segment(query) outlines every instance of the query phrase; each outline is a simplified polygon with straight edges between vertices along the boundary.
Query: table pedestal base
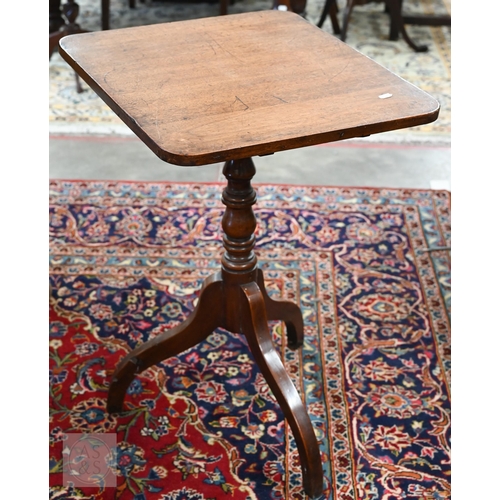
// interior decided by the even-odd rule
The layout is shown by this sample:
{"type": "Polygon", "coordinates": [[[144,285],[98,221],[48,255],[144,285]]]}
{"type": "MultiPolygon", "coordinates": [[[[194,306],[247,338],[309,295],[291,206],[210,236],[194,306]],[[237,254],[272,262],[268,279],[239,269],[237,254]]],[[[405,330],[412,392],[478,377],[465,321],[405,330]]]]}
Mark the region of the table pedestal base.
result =
{"type": "Polygon", "coordinates": [[[256,196],[250,182],[256,171],[251,158],[226,162],[223,172],[229,182],[221,197],[227,207],[222,220],[224,234],[223,243],[226,251],[222,259],[222,270],[206,280],[201,290],[197,306],[183,323],[141,345],[120,361],[113,376],[109,390],[107,407],[110,413],[121,411],[127,389],[136,375],[149,367],[189,349],[205,339],[218,327],[245,335],[252,354],[284,413],[294,435],[301,461],[304,489],[310,498],[317,498],[323,493],[323,474],[318,443],[306,409],[275,348],[269,331],[268,320],[281,320],[286,323],[288,347],[295,349],[301,347],[303,340],[303,321],[299,306],[289,301],[271,299],[266,292],[262,272],[257,266],[257,259],[254,253],[256,219],[252,209],[256,196]]]}

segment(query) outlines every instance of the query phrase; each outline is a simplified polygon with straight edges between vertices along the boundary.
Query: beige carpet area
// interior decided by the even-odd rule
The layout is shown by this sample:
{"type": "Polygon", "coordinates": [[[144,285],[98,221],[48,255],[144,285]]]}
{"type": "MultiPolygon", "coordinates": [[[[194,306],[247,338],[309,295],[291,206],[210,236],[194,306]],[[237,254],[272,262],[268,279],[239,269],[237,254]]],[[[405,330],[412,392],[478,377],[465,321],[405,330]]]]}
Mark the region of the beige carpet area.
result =
{"type": "MultiPolygon", "coordinates": [[[[350,21],[346,43],[430,94],[441,103],[440,117],[434,123],[409,129],[382,134],[365,140],[381,142],[451,144],[451,27],[407,26],[407,31],[416,43],[429,45],[429,51],[425,53],[415,53],[401,37],[398,41],[389,41],[389,17],[384,12],[383,4],[377,2],[355,7],[350,21]]],[[[84,92],[77,94],[74,73],[58,53],[54,53],[49,63],[49,132],[53,134],[102,134],[127,135],[131,132],[100,98],[82,81],[84,92]]],[[[136,9],[129,9],[128,0],[111,0],[111,29],[219,15],[219,3],[213,3],[145,0],[144,4],[138,0],[136,9]]],[[[451,12],[451,0],[404,0],[404,11],[408,13],[442,14],[451,12]]],[[[92,31],[100,30],[100,0],[80,0],[79,24],[84,29],[92,31]]],[[[230,14],[271,8],[272,0],[238,0],[228,8],[230,14]]],[[[325,0],[308,0],[305,17],[312,23],[317,24],[325,0]]],[[[333,34],[331,22],[327,18],[322,29],[333,34]]],[[[341,13],[345,5],[345,0],[337,0],[341,13]]]]}

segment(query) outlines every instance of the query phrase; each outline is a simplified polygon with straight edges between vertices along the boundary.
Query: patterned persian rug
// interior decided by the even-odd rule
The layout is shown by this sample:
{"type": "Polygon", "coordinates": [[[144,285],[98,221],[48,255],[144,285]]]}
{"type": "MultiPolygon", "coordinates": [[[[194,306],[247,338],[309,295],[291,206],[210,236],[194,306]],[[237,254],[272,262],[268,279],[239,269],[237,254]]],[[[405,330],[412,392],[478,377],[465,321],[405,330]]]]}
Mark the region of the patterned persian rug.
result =
{"type": "MultiPolygon", "coordinates": [[[[202,280],[218,269],[221,252],[221,184],[183,184],[50,181],[50,499],[208,500],[209,499],[302,499],[300,466],[294,439],[269,388],[256,367],[243,336],[218,329],[201,344],[140,374],[129,388],[123,415],[110,415],[105,411],[106,391],[116,363],[134,347],[181,322],[193,308],[202,280]],[[90,487],[75,475],[72,486],[63,480],[72,464],[69,435],[86,433],[116,437],[116,446],[109,449],[109,463],[117,487],[90,487]]],[[[323,465],[325,499],[450,499],[450,259],[448,251],[428,249],[450,245],[450,196],[444,191],[257,185],[257,252],[270,295],[296,301],[304,312],[305,344],[299,352],[284,348],[281,322],[269,323],[276,346],[306,405],[320,443],[323,465]]]]}
{"type": "MultiPolygon", "coordinates": [[[[408,33],[416,42],[430,46],[428,53],[415,53],[401,38],[397,41],[388,40],[389,19],[379,2],[355,7],[349,26],[346,42],[356,49],[436,98],[441,104],[440,116],[436,122],[409,130],[397,131],[362,140],[404,143],[435,143],[447,145],[451,142],[451,33],[449,27],[407,26],[408,33]]],[[[85,90],[81,95],[76,92],[74,73],[56,52],[52,57],[49,68],[49,129],[51,133],[100,134],[130,134],[129,130],[101,99],[83,82],[85,90]]],[[[129,9],[127,0],[112,0],[111,5],[111,29],[218,15],[219,3],[146,0],[144,4],[137,0],[135,9],[129,9]]],[[[405,12],[415,14],[450,14],[452,0],[404,0],[405,12]]],[[[100,30],[100,0],[79,0],[80,10],[78,21],[82,28],[93,31],[100,30]]],[[[271,8],[272,0],[238,0],[229,9],[230,14],[271,8]]],[[[306,18],[315,24],[319,19],[325,0],[307,0],[306,18]]],[[[322,29],[332,33],[331,21],[327,19],[322,29]]],[[[337,0],[341,13],[346,0],[337,0]]]]}

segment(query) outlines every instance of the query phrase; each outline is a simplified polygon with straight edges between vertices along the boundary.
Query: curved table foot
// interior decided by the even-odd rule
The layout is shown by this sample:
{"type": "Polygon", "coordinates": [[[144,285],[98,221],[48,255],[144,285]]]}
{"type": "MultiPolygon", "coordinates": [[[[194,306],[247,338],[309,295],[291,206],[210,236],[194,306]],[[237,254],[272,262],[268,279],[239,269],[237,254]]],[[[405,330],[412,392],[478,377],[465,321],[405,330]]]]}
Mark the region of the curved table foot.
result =
{"type": "Polygon", "coordinates": [[[323,474],[319,448],[315,433],[305,407],[280,358],[274,347],[267,323],[266,305],[264,294],[256,282],[240,285],[243,292],[242,303],[242,331],[245,335],[257,363],[284,413],[294,435],[300,458],[302,469],[304,490],[310,498],[319,498],[323,492],[323,474]]]}
{"type": "Polygon", "coordinates": [[[108,392],[107,411],[113,413],[122,411],[126,391],[136,375],[153,365],[178,354],[196,345],[205,339],[218,327],[225,323],[221,315],[223,300],[223,288],[219,273],[206,280],[201,290],[197,306],[183,323],[142,344],[127,355],[120,361],[115,370],[108,392]]]}
{"type": "Polygon", "coordinates": [[[303,344],[304,333],[303,332],[303,318],[299,306],[292,302],[287,300],[270,298],[265,289],[264,279],[262,270],[258,268],[257,277],[257,283],[263,295],[268,320],[279,320],[285,322],[287,334],[287,346],[294,350],[300,348],[303,344]]]}

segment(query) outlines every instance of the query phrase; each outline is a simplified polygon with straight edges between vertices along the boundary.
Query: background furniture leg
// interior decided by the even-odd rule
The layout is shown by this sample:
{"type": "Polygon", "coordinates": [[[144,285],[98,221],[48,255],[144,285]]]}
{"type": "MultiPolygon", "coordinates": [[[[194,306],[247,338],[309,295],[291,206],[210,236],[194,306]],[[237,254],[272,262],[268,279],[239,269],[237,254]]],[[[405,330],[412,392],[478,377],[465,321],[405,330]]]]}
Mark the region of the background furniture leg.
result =
{"type": "MultiPolygon", "coordinates": [[[[385,11],[390,17],[390,25],[389,40],[393,41],[397,41],[399,38],[399,34],[400,28],[398,22],[397,16],[391,14],[390,0],[388,1],[386,0],[385,5],[385,11]]],[[[401,9],[401,5],[402,1],[400,0],[396,0],[400,5],[399,10],[401,9]]]]}
{"type": "MultiPolygon", "coordinates": [[[[85,33],[87,30],[82,30],[76,21],[79,11],[79,5],[73,0],[68,0],[62,7],[62,11],[68,22],[63,25],[58,31],[54,32],[49,35],[49,61],[54,51],[58,46],[60,39],[67,35],[81,33],[85,33]]],[[[76,87],[78,94],[83,91],[78,75],[75,71],[76,87]]]]}
{"type": "Polygon", "coordinates": [[[339,25],[337,16],[338,12],[338,6],[335,0],[326,0],[325,4],[319,20],[317,26],[321,28],[326,18],[329,14],[332,24],[334,34],[340,34],[341,30],[339,25]]]}
{"type": "Polygon", "coordinates": [[[61,27],[65,25],[65,22],[62,16],[62,13],[60,5],[60,0],[49,0],[49,34],[58,31],[61,27]]]}
{"type": "MultiPolygon", "coordinates": [[[[386,4],[389,10],[391,18],[391,36],[393,36],[396,29],[400,32],[403,37],[405,41],[411,48],[417,52],[426,52],[428,49],[428,47],[424,45],[417,45],[409,36],[406,31],[402,15],[402,0],[386,0],[386,4]]],[[[398,39],[397,38],[389,38],[392,39],[398,39]]]]}
{"type": "Polygon", "coordinates": [[[101,0],[101,26],[102,30],[108,30],[110,27],[110,0],[101,0]]]}
{"type": "Polygon", "coordinates": [[[346,38],[349,21],[352,13],[353,8],[356,2],[356,0],[348,0],[348,2],[344,10],[343,15],[342,25],[341,36],[341,40],[345,42],[346,38]]]}

